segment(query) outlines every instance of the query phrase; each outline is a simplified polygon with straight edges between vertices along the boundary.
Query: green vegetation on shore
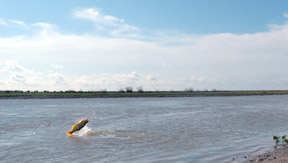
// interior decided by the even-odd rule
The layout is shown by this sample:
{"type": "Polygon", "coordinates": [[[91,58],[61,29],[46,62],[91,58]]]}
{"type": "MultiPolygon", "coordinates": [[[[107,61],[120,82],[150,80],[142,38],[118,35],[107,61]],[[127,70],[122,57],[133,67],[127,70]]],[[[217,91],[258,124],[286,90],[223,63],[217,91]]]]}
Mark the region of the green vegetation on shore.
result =
{"type": "Polygon", "coordinates": [[[188,97],[211,96],[237,96],[260,95],[277,95],[288,94],[288,90],[267,90],[245,91],[217,91],[215,90],[211,91],[205,90],[207,91],[195,91],[191,90],[181,91],[143,91],[141,88],[141,91],[134,92],[129,90],[127,91],[122,90],[120,91],[105,91],[107,90],[101,91],[63,91],[55,92],[57,91],[52,92],[46,91],[40,92],[36,91],[32,92],[28,91],[0,91],[0,99],[17,98],[108,98],[131,97],[188,97]]]}

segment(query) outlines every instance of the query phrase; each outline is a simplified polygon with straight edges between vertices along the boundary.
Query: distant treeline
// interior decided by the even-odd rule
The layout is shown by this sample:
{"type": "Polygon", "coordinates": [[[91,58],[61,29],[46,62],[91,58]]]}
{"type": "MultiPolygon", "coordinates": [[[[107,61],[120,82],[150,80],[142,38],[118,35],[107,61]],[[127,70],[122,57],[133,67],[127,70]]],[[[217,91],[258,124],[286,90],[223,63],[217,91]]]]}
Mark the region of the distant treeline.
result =
{"type": "Polygon", "coordinates": [[[109,98],[132,97],[189,97],[210,96],[237,96],[260,95],[277,95],[288,94],[288,90],[259,90],[237,91],[221,91],[215,90],[207,91],[209,90],[199,91],[190,90],[180,91],[143,91],[143,89],[135,91],[128,89],[122,89],[118,91],[108,91],[104,90],[96,91],[75,91],[71,90],[65,91],[30,91],[12,90],[8,90],[0,91],[0,98],[4,99],[13,98],[70,98],[109,98]]]}

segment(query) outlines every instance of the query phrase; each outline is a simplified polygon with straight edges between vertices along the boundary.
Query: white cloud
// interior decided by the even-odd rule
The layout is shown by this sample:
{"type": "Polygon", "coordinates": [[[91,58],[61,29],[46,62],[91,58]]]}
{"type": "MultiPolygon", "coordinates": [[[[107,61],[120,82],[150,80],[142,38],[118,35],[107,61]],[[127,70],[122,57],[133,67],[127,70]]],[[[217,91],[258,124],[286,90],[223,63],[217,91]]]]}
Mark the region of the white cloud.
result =
{"type": "Polygon", "coordinates": [[[31,30],[30,26],[24,22],[20,20],[6,20],[2,18],[0,18],[0,25],[11,28],[13,28],[18,30],[27,31],[31,30]]]}
{"type": "Polygon", "coordinates": [[[287,18],[288,18],[288,13],[283,13],[283,16],[287,18]]]}
{"type": "Polygon", "coordinates": [[[52,77],[53,82],[53,84],[52,82],[53,86],[66,85],[67,83],[63,75],[57,72],[53,73],[49,75],[50,77],[51,79],[52,77]]]}
{"type": "Polygon", "coordinates": [[[85,9],[76,11],[75,13],[75,17],[77,18],[86,19],[91,21],[95,24],[97,28],[102,29],[103,26],[116,26],[121,25],[118,23],[123,23],[123,18],[122,20],[116,17],[109,15],[104,15],[102,14],[97,10],[93,8],[87,8],[85,9]]]}
{"type": "Polygon", "coordinates": [[[193,81],[201,82],[206,78],[202,77],[197,78],[193,76],[190,78],[192,82],[193,81]]]}
{"type": "Polygon", "coordinates": [[[5,26],[7,25],[6,21],[0,19],[0,25],[5,26]]]}
{"type": "Polygon", "coordinates": [[[16,61],[7,60],[9,61],[5,61],[1,69],[0,70],[0,90],[70,90],[69,83],[66,82],[65,76],[57,72],[50,71],[49,74],[45,75],[45,73],[34,71],[33,69],[29,69],[20,64],[16,61]]]}
{"type": "Polygon", "coordinates": [[[138,89],[137,88],[141,87],[147,91],[148,90],[165,90],[165,87],[167,87],[167,84],[172,83],[171,81],[163,80],[158,80],[150,75],[151,74],[140,74],[136,72],[130,72],[132,73],[112,74],[102,74],[98,76],[90,76],[84,75],[75,77],[72,81],[74,81],[73,85],[77,86],[78,91],[79,90],[95,90],[93,91],[102,90],[114,91],[117,90],[124,89],[127,87],[132,87],[134,91],[138,89]]]}
{"type": "Polygon", "coordinates": [[[138,32],[140,29],[137,27],[127,24],[124,23],[124,19],[121,19],[114,16],[102,14],[101,12],[94,8],[87,8],[85,9],[76,11],[74,14],[74,15],[76,18],[88,20],[94,23],[95,27],[100,31],[107,32],[113,36],[118,36],[122,33],[138,32]]]}
{"type": "Polygon", "coordinates": [[[159,65],[163,68],[169,68],[170,66],[170,65],[164,62],[163,62],[159,65]]]}
{"type": "MultiPolygon", "coordinates": [[[[28,32],[29,33],[25,36],[28,36],[35,33],[40,34],[43,36],[47,35],[48,34],[53,34],[57,32],[57,26],[53,24],[51,24],[44,22],[39,22],[31,24],[28,24],[20,20],[5,20],[0,18],[0,25],[16,29],[28,32]]],[[[19,37],[18,35],[17,37],[19,37]]]]}
{"type": "Polygon", "coordinates": [[[33,27],[33,31],[37,31],[37,33],[38,33],[42,36],[53,35],[57,33],[57,26],[55,25],[44,22],[38,22],[30,25],[32,26],[30,27],[33,27]],[[35,29],[40,29],[40,31],[38,30],[35,29]]]}
{"type": "Polygon", "coordinates": [[[55,64],[51,64],[50,66],[57,69],[61,69],[65,66],[55,64]]]}
{"type": "Polygon", "coordinates": [[[0,74],[6,78],[2,78],[1,82],[11,86],[16,85],[21,87],[22,86],[29,86],[27,87],[38,85],[40,84],[41,80],[38,79],[41,79],[42,73],[38,73],[33,70],[29,69],[26,68],[14,61],[5,61],[4,66],[1,70],[0,68],[0,74]]]}
{"type": "Polygon", "coordinates": [[[74,13],[77,18],[82,18],[87,19],[93,21],[99,18],[100,16],[99,10],[98,12],[96,9],[90,8],[86,8],[88,9],[81,10],[81,11],[79,10],[74,13]]]}
{"type": "Polygon", "coordinates": [[[26,25],[23,21],[17,20],[10,20],[10,22],[18,25],[25,26],[26,25]]]}
{"type": "Polygon", "coordinates": [[[40,27],[43,28],[47,29],[51,29],[55,28],[54,25],[47,23],[43,22],[40,22],[32,24],[32,26],[40,27]]]}
{"type": "Polygon", "coordinates": [[[121,22],[121,23],[124,21],[119,21],[121,20],[113,16],[107,15],[106,15],[102,17],[104,18],[104,19],[107,24],[111,25],[115,25],[115,23],[117,23],[121,22]]]}

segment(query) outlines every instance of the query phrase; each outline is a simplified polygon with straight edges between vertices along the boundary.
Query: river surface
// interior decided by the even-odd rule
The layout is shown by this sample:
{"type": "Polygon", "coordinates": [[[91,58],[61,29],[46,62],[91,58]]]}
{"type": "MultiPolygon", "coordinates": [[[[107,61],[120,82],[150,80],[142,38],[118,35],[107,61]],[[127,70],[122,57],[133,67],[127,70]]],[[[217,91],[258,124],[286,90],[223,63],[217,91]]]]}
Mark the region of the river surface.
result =
{"type": "Polygon", "coordinates": [[[0,162],[100,162],[176,162],[241,162],[246,157],[274,149],[273,135],[281,135],[288,134],[288,95],[275,95],[273,96],[253,96],[219,97],[157,98],[113,98],[53,99],[6,99],[0,100],[0,162]],[[90,121],[82,130],[69,137],[66,133],[78,120],[88,117],[90,121]]]}

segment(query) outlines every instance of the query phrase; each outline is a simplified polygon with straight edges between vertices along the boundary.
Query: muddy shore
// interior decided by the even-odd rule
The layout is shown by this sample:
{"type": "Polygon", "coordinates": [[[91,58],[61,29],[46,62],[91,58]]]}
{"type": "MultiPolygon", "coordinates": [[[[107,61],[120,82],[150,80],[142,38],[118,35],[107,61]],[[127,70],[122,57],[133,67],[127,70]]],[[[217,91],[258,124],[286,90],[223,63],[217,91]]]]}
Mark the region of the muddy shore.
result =
{"type": "Polygon", "coordinates": [[[248,158],[242,163],[254,163],[258,162],[269,163],[288,163],[288,147],[287,145],[278,149],[258,155],[254,156],[250,158],[248,158]]]}

